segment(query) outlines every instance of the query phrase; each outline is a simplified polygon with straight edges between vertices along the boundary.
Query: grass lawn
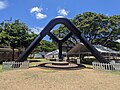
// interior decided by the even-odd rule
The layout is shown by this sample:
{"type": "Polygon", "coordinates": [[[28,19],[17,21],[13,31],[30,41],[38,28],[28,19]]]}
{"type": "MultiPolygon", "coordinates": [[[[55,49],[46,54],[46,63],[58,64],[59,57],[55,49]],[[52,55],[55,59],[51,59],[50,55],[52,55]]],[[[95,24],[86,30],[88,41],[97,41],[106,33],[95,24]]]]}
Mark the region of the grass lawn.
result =
{"type": "MultiPolygon", "coordinates": [[[[50,60],[42,59],[27,59],[30,61],[30,65],[28,66],[32,67],[36,66],[44,62],[48,62],[50,60]]],[[[2,72],[2,64],[0,64],[0,72],[2,72]]]]}
{"type": "MultiPolygon", "coordinates": [[[[120,80],[120,76],[115,74],[110,73],[106,71],[102,71],[90,69],[91,65],[87,65],[85,69],[75,70],[55,70],[51,69],[37,68],[22,69],[18,70],[14,70],[3,72],[0,73],[0,82],[2,82],[2,84],[0,84],[0,90],[40,90],[38,89],[51,90],[86,90],[90,89],[95,90],[120,90],[120,85],[119,87],[120,80]]],[[[44,63],[44,60],[39,60],[35,62],[31,62],[34,60],[32,60],[31,59],[30,64],[36,65],[42,62],[43,61],[44,63]]]]}
{"type": "Polygon", "coordinates": [[[48,62],[50,60],[44,59],[28,59],[28,60],[30,63],[30,67],[33,67],[38,65],[44,62],[48,62]]]}
{"type": "Polygon", "coordinates": [[[2,84],[0,84],[0,90],[37,90],[45,88],[43,89],[46,90],[83,90],[87,90],[92,88],[92,90],[120,90],[119,84],[120,80],[120,70],[119,72],[115,71],[111,71],[95,70],[92,69],[92,65],[83,64],[87,67],[85,69],[75,70],[60,70],[48,69],[34,68],[35,65],[36,66],[42,63],[49,62],[49,60],[43,59],[28,59],[30,62],[30,67],[34,67],[33,68],[16,70],[6,71],[7,72],[2,71],[2,64],[0,64],[0,82],[2,82],[2,84]]]}
{"type": "MultiPolygon", "coordinates": [[[[28,66],[33,67],[38,66],[40,64],[46,62],[50,62],[50,60],[44,59],[28,59],[29,62],[30,60],[30,65],[28,66]]],[[[109,73],[120,75],[120,71],[109,71],[97,70],[97,71],[109,73]]],[[[86,68],[91,69],[92,69],[92,65],[84,64],[82,64],[86,66],[86,68]]],[[[2,64],[0,64],[0,72],[2,72],[2,64]]],[[[54,69],[53,71],[49,70],[44,71],[47,72],[54,72],[54,69]]]]}
{"type": "Polygon", "coordinates": [[[50,60],[44,59],[33,59],[35,58],[31,59],[28,58],[29,61],[32,62],[46,62],[50,60]]]}
{"type": "Polygon", "coordinates": [[[100,70],[101,72],[105,72],[115,74],[120,75],[120,71],[108,71],[100,70]]]}
{"type": "Polygon", "coordinates": [[[2,70],[2,64],[0,64],[0,73],[2,70]]]}

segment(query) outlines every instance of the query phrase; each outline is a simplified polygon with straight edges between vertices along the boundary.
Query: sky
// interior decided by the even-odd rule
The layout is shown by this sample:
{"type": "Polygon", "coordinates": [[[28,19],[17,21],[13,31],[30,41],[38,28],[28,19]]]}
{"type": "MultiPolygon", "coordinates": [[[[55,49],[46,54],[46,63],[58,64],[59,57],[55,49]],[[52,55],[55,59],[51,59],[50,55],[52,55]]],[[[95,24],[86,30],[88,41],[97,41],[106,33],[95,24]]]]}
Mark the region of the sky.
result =
{"type": "MultiPolygon", "coordinates": [[[[56,17],[74,18],[76,16],[74,15],[80,14],[86,12],[93,12],[108,15],[106,16],[119,15],[120,13],[120,0],[0,0],[0,22],[5,21],[3,20],[8,20],[12,17],[13,20],[18,19],[22,22],[23,22],[36,33],[39,33],[47,24],[50,20],[56,17]]],[[[48,37],[45,38],[48,39],[48,37]]]]}

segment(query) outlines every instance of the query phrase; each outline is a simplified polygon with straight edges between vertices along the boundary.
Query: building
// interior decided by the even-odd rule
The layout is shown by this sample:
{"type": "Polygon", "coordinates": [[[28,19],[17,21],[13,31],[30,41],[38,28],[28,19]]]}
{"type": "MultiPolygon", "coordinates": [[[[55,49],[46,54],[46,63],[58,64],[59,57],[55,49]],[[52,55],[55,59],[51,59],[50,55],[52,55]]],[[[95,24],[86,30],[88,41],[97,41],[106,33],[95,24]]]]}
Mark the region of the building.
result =
{"type": "Polygon", "coordinates": [[[0,47],[0,61],[12,61],[14,59],[14,60],[17,60],[17,58],[19,57],[19,52],[18,49],[14,49],[14,55],[13,55],[13,49],[10,48],[10,47],[0,47]],[[13,57],[14,56],[14,57],[13,57]]]}
{"type": "MultiPolygon", "coordinates": [[[[75,57],[79,57],[82,61],[83,60],[87,59],[90,58],[94,59],[92,58],[96,59],[95,58],[92,54],[86,47],[83,43],[79,43],[81,44],[78,44],[71,49],[67,54],[68,57],[73,57],[71,58],[75,57]]],[[[120,58],[120,52],[112,50],[112,49],[105,47],[101,45],[93,45],[103,56],[105,59],[111,60],[116,59],[120,59],[119,56],[120,58]]]]}

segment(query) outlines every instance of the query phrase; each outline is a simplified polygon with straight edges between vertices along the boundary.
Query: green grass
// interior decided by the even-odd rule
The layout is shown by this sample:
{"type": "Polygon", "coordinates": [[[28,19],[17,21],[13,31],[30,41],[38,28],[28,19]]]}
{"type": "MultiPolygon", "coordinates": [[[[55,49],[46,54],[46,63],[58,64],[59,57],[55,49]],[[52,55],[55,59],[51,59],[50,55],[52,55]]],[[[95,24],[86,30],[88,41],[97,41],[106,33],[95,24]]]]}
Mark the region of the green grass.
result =
{"type": "MultiPolygon", "coordinates": [[[[109,73],[113,74],[120,75],[120,71],[113,71],[101,70],[97,70],[97,71],[109,73]]],[[[91,69],[93,69],[93,66],[92,65],[84,64],[82,64],[86,66],[86,68],[91,69]]]]}
{"type": "Polygon", "coordinates": [[[2,64],[0,64],[0,72],[2,72],[2,64]]]}
{"type": "MultiPolygon", "coordinates": [[[[51,60],[43,59],[28,59],[30,62],[30,67],[33,67],[38,65],[44,62],[49,62],[51,60]]],[[[97,70],[97,71],[109,73],[120,75],[120,71],[107,71],[101,70],[97,70]]],[[[56,70],[50,70],[52,69],[48,70],[44,70],[43,72],[48,73],[56,72],[56,70]]],[[[85,68],[92,69],[92,65],[84,64],[82,64],[86,66],[87,67],[85,68]]],[[[2,72],[2,64],[0,64],[0,72],[2,72]]]]}
{"type": "Polygon", "coordinates": [[[115,74],[120,75],[120,71],[105,71],[113,74],[115,74]]]}
{"type": "Polygon", "coordinates": [[[96,70],[95,71],[108,73],[119,75],[120,75],[120,71],[111,71],[98,69],[96,70]]]}
{"type": "MultiPolygon", "coordinates": [[[[33,67],[38,65],[42,63],[49,62],[51,60],[43,59],[28,59],[30,62],[30,67],[33,67]]],[[[42,72],[47,73],[53,73],[57,71],[58,70],[49,69],[45,70],[47,69],[43,70],[42,72]]]]}
{"type": "Polygon", "coordinates": [[[48,73],[52,73],[57,72],[57,70],[49,69],[47,70],[43,70],[42,72],[48,73]]]}
{"type": "Polygon", "coordinates": [[[33,67],[38,65],[44,62],[48,62],[50,60],[44,59],[28,59],[30,62],[30,67],[33,67]]]}
{"type": "Polygon", "coordinates": [[[120,75],[120,71],[112,71],[111,73],[120,75]]]}
{"type": "Polygon", "coordinates": [[[31,59],[28,58],[28,60],[32,62],[32,61],[35,62],[33,61],[38,62],[45,62],[50,60],[44,59],[33,59],[35,58],[31,59]]]}
{"type": "MultiPolygon", "coordinates": [[[[30,62],[30,67],[33,67],[38,65],[44,62],[48,62],[50,60],[44,59],[28,59],[30,62]]],[[[2,64],[0,64],[0,72],[2,72],[2,64]]],[[[50,72],[51,72],[51,71],[50,70],[50,72]]]]}

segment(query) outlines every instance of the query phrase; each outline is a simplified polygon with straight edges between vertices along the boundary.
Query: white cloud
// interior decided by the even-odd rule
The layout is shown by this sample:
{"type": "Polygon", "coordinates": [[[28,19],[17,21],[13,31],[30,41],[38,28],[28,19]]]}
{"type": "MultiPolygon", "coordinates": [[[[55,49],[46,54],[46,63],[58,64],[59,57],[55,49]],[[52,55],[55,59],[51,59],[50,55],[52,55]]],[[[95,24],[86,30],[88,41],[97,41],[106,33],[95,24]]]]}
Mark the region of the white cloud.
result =
{"type": "Polygon", "coordinates": [[[4,1],[0,1],[0,10],[1,10],[7,7],[7,3],[4,1]]]}
{"type": "Polygon", "coordinates": [[[43,19],[47,17],[47,15],[46,14],[38,13],[36,15],[36,19],[43,19]]]}
{"type": "Polygon", "coordinates": [[[36,19],[40,19],[38,20],[43,19],[47,17],[47,15],[42,13],[43,8],[36,7],[32,7],[34,8],[31,8],[30,13],[34,13],[36,17],[36,19]]]}
{"type": "Polygon", "coordinates": [[[37,34],[38,34],[45,28],[39,27],[35,27],[31,28],[31,30],[32,31],[37,34]]]}
{"type": "Polygon", "coordinates": [[[58,12],[59,15],[63,16],[67,16],[69,12],[70,11],[66,11],[65,9],[59,9],[58,12]]]}
{"type": "Polygon", "coordinates": [[[54,18],[64,18],[64,16],[57,16],[54,18]]]}
{"type": "Polygon", "coordinates": [[[31,7],[30,13],[38,12],[38,13],[42,11],[43,9],[44,8],[34,7],[32,9],[31,7]]]}

